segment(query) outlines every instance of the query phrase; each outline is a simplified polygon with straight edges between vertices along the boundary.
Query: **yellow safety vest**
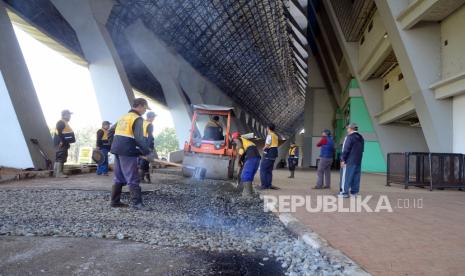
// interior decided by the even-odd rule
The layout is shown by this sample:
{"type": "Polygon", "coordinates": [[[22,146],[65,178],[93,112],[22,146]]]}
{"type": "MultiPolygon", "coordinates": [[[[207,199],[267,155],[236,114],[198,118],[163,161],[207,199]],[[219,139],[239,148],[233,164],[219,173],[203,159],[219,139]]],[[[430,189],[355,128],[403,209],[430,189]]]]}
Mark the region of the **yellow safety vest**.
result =
{"type": "Polygon", "coordinates": [[[133,112],[129,112],[118,120],[114,135],[117,136],[123,136],[131,138],[134,138],[133,126],[135,121],[140,117],[139,115],[133,112]]]}
{"type": "Polygon", "coordinates": [[[277,147],[278,147],[279,143],[279,141],[278,137],[274,132],[270,132],[269,135],[270,135],[272,139],[270,140],[272,140],[271,143],[270,148],[277,147]]]}
{"type": "Polygon", "coordinates": [[[100,130],[104,131],[103,132],[102,140],[104,140],[102,141],[108,140],[108,130],[106,130],[102,128],[100,130]]]}
{"type": "MultiPolygon", "coordinates": [[[[60,121],[64,123],[65,126],[63,130],[62,131],[62,135],[64,140],[69,143],[74,143],[75,141],[75,135],[72,129],[69,124],[65,121],[61,119],[60,121]]],[[[57,129],[55,129],[55,135],[58,137],[59,134],[57,129]]]]}
{"type": "Polygon", "coordinates": [[[145,138],[148,138],[149,136],[148,129],[149,125],[153,124],[149,122],[145,120],[144,119],[143,126],[143,134],[145,138]]]}
{"type": "Polygon", "coordinates": [[[222,127],[221,123],[216,121],[210,120],[212,121],[207,122],[206,128],[207,127],[222,127]]]}
{"type": "Polygon", "coordinates": [[[295,152],[297,148],[298,147],[293,147],[292,149],[292,146],[289,150],[289,155],[291,156],[295,156],[295,152]]]}
{"type": "MultiPolygon", "coordinates": [[[[68,134],[74,133],[73,132],[73,131],[69,124],[65,121],[63,120],[59,120],[62,121],[65,125],[65,127],[62,132],[63,135],[68,134]]],[[[58,135],[58,131],[59,130],[55,129],[55,134],[58,135]]]]}
{"type": "Polygon", "coordinates": [[[247,151],[248,148],[252,146],[257,146],[254,143],[246,139],[241,137],[240,139],[241,139],[243,150],[244,148],[244,152],[247,151]]]}

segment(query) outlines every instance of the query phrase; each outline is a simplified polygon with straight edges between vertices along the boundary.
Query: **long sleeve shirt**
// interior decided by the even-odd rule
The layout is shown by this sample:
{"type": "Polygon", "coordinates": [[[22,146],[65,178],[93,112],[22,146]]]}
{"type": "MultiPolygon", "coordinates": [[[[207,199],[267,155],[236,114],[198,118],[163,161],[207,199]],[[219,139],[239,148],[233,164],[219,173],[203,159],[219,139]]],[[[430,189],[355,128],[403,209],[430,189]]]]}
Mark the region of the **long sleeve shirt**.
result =
{"type": "Polygon", "coordinates": [[[104,140],[104,131],[101,129],[100,128],[97,132],[97,136],[96,143],[97,147],[98,147],[102,149],[110,149],[110,145],[107,136],[107,140],[104,140]]]}
{"type": "Polygon", "coordinates": [[[66,140],[64,138],[63,131],[65,127],[65,123],[61,120],[59,120],[56,125],[57,137],[58,144],[61,143],[64,145],[67,144],[66,140]]]}

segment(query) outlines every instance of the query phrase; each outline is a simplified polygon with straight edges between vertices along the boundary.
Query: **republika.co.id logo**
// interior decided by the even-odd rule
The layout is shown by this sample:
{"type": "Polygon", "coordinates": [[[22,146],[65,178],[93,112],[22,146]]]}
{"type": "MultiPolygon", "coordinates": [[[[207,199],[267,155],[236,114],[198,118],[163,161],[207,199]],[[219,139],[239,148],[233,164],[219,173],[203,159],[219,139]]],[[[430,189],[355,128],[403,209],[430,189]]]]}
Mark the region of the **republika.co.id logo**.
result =
{"type": "Polygon", "coordinates": [[[264,212],[275,212],[284,213],[295,212],[299,208],[305,208],[306,211],[312,213],[322,212],[331,213],[335,212],[348,213],[360,213],[364,212],[369,213],[373,213],[386,212],[391,213],[395,209],[423,208],[423,198],[405,198],[393,200],[391,201],[387,195],[381,195],[376,197],[372,195],[360,196],[356,196],[348,198],[342,198],[337,196],[331,195],[301,196],[302,195],[281,195],[277,196],[273,195],[263,195],[264,205],[264,212]]]}

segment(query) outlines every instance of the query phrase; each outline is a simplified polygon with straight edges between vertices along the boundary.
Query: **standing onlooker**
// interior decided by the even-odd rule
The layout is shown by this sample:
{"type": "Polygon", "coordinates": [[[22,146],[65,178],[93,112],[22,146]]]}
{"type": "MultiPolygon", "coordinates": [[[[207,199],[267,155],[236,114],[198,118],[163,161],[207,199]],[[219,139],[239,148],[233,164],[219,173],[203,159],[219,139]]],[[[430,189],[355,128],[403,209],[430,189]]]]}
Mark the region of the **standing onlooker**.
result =
{"type": "Polygon", "coordinates": [[[68,155],[68,151],[70,147],[70,144],[75,142],[75,135],[72,129],[69,124],[70,119],[72,113],[68,110],[63,110],[61,113],[61,119],[57,122],[54,137],[54,143],[56,151],[56,155],[54,167],[54,173],[55,177],[61,177],[65,178],[69,176],[63,174],[64,163],[66,163],[68,155]]]}
{"type": "Polygon", "coordinates": [[[343,145],[341,157],[341,189],[340,196],[345,197],[349,197],[349,193],[354,196],[358,195],[360,188],[361,164],[364,148],[364,138],[358,132],[358,127],[356,123],[352,123],[347,126],[347,130],[348,134],[345,139],[343,145]]]}
{"type": "Polygon", "coordinates": [[[270,124],[267,129],[268,133],[265,143],[264,150],[263,149],[264,154],[263,158],[260,164],[260,172],[261,186],[257,189],[272,189],[272,172],[274,168],[274,163],[278,155],[278,146],[279,142],[277,134],[274,132],[275,128],[274,124],[270,124]]]}
{"type": "Polygon", "coordinates": [[[102,123],[102,127],[97,132],[96,149],[99,150],[102,155],[104,159],[104,161],[97,166],[97,175],[103,175],[108,176],[108,155],[111,146],[109,140],[109,136],[110,122],[108,121],[103,121],[102,123]]]}
{"type": "Polygon", "coordinates": [[[287,178],[294,178],[295,169],[298,164],[299,158],[299,149],[295,143],[293,141],[290,146],[288,160],[288,165],[290,173],[290,176],[287,178]]]}
{"type": "Polygon", "coordinates": [[[334,148],[334,143],[333,139],[331,135],[331,131],[327,129],[322,132],[322,137],[318,143],[316,147],[320,147],[320,155],[317,172],[317,183],[314,189],[330,189],[331,179],[331,167],[333,162],[334,152],[335,146],[334,148]]]}
{"type": "MultiPolygon", "coordinates": [[[[147,141],[147,145],[150,150],[155,153],[155,149],[153,133],[153,122],[156,116],[157,115],[153,112],[148,112],[146,116],[146,120],[144,120],[143,127],[144,136],[147,141]]],[[[150,161],[147,160],[143,158],[139,158],[139,170],[140,178],[142,183],[151,183],[150,168],[150,161]]]]}

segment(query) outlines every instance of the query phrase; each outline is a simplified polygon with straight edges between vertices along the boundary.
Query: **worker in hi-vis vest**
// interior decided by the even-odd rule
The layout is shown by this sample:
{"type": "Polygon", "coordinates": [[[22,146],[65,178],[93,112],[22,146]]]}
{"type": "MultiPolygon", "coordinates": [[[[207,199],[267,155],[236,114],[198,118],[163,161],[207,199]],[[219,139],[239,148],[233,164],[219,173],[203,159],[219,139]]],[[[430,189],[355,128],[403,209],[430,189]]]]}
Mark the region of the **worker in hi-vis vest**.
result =
{"type": "Polygon", "coordinates": [[[292,142],[289,149],[288,160],[288,165],[290,173],[289,179],[290,178],[294,178],[295,168],[297,167],[299,159],[299,149],[295,143],[293,142],[292,142]]]}
{"type": "Polygon", "coordinates": [[[110,150],[109,132],[110,126],[110,122],[108,121],[103,121],[102,123],[102,127],[97,131],[96,136],[96,149],[99,150],[102,155],[104,159],[104,161],[98,164],[97,167],[97,172],[96,170],[97,175],[101,175],[108,176],[108,154],[110,150]]]}
{"type": "MultiPolygon", "coordinates": [[[[153,122],[156,116],[157,115],[153,112],[149,112],[146,114],[146,118],[143,123],[143,127],[144,137],[147,141],[147,145],[152,152],[154,153],[155,157],[156,158],[157,158],[155,149],[153,133],[153,122]]],[[[141,180],[142,183],[151,183],[150,170],[150,162],[144,158],[140,158],[139,161],[139,173],[141,180]]]]}
{"type": "Polygon", "coordinates": [[[68,110],[63,110],[61,113],[61,119],[57,122],[54,135],[54,144],[56,152],[56,155],[54,167],[54,173],[55,177],[65,177],[69,177],[63,173],[64,163],[67,163],[68,152],[71,143],[75,143],[75,135],[72,129],[69,124],[71,117],[72,113],[68,110]]]}
{"type": "Polygon", "coordinates": [[[232,135],[233,142],[236,144],[236,148],[239,154],[239,161],[242,165],[242,172],[240,176],[243,189],[242,196],[247,197],[251,196],[253,193],[253,189],[252,184],[260,163],[260,154],[257,147],[254,143],[247,139],[241,137],[239,132],[234,132],[232,135]]]}
{"type": "Polygon", "coordinates": [[[142,98],[136,98],[133,103],[132,108],[128,113],[122,116],[112,128],[111,132],[115,131],[112,140],[111,151],[114,155],[115,159],[114,164],[114,184],[112,188],[111,199],[111,207],[127,207],[128,205],[120,201],[122,189],[123,185],[128,185],[131,197],[131,204],[134,209],[143,209],[142,194],[140,183],[140,178],[138,170],[138,158],[141,157],[149,159],[153,158],[152,154],[147,144],[147,141],[144,136],[142,115],[149,109],[147,101],[142,98]]]}
{"type": "Polygon", "coordinates": [[[278,155],[278,137],[275,132],[275,128],[274,124],[270,124],[267,129],[268,133],[265,142],[263,158],[262,158],[260,166],[260,172],[261,186],[257,189],[268,189],[272,188],[272,172],[274,168],[274,164],[276,159],[278,155]]]}

